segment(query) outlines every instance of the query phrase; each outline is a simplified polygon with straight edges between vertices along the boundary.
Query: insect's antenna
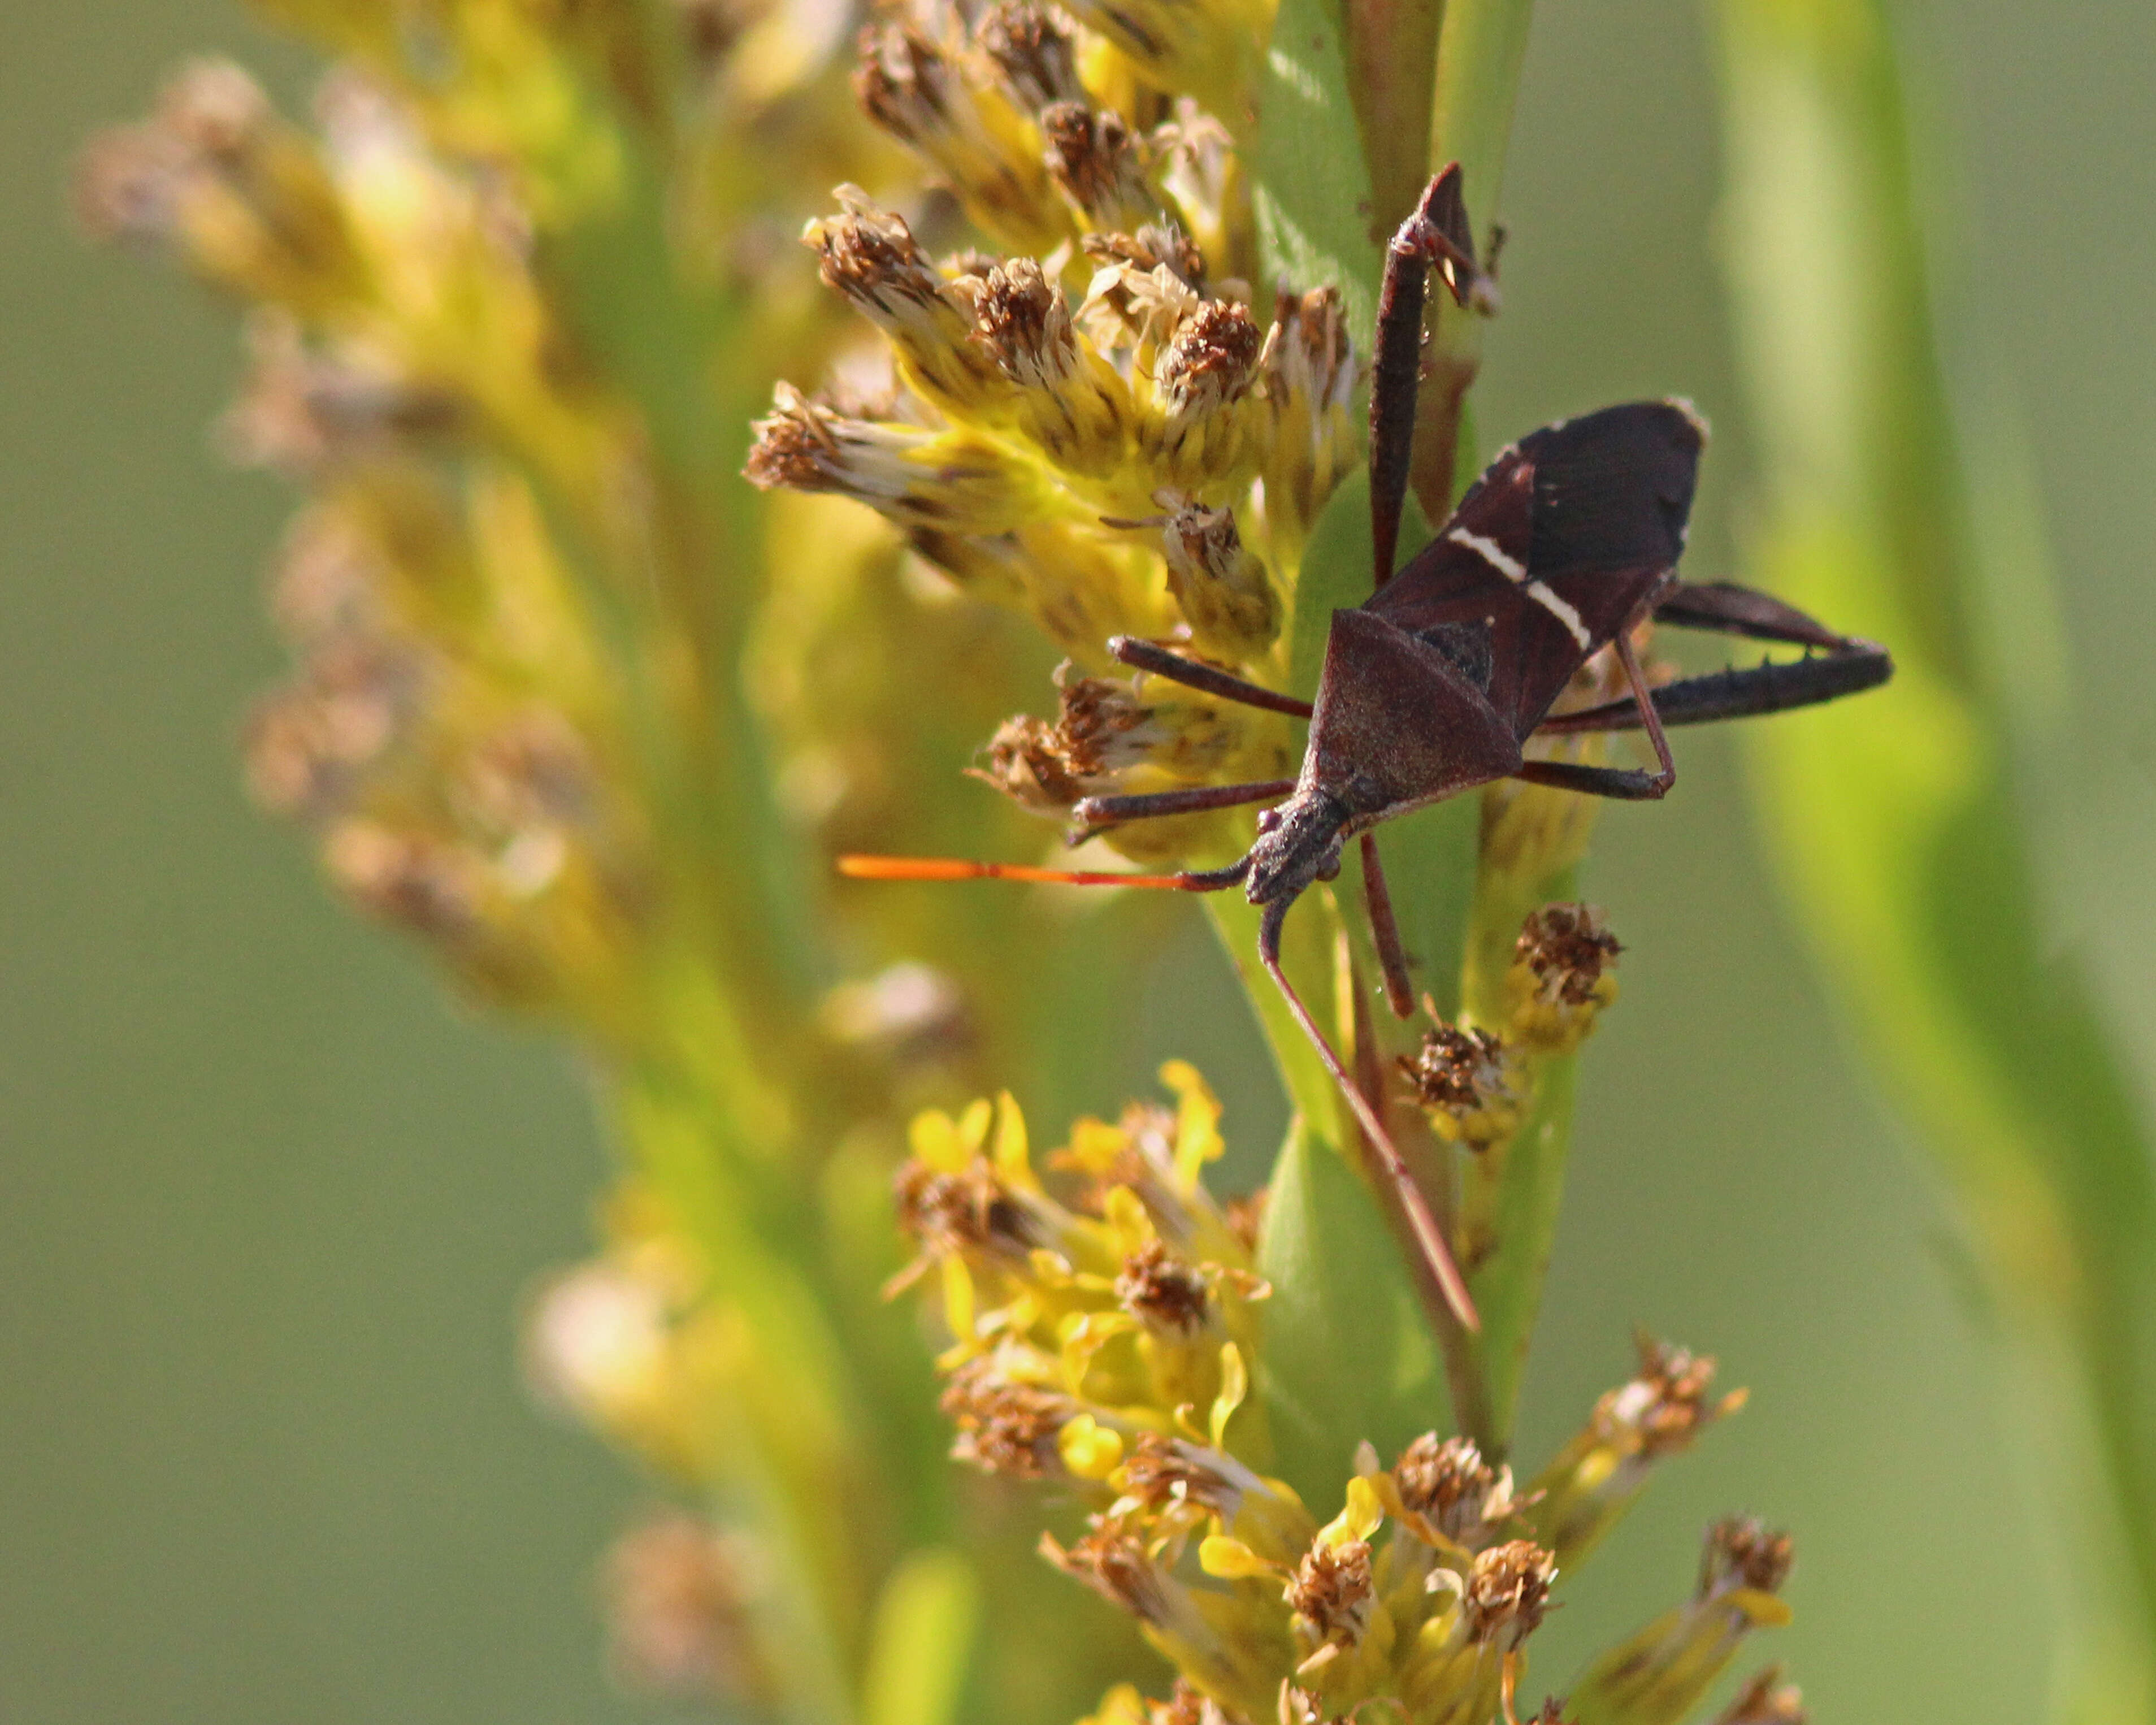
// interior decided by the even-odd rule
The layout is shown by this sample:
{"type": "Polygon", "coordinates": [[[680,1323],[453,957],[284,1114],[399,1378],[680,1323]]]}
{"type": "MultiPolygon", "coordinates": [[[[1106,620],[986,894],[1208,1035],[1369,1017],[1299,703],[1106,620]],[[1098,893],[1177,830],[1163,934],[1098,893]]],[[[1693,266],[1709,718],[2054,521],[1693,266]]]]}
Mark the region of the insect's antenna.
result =
{"type": "Polygon", "coordinates": [[[1247,859],[1215,870],[1152,875],[1099,870],[1069,870],[948,858],[914,858],[868,855],[844,855],[835,860],[839,874],[850,878],[884,880],[957,881],[978,879],[996,879],[1031,883],[1110,886],[1198,892],[1217,891],[1239,883],[1248,870],[1247,859]]]}
{"type": "Polygon", "coordinates": [[[1348,1103],[1394,1187],[1427,1264],[1456,1319],[1471,1332],[1481,1330],[1479,1317],[1443,1233],[1399,1151],[1285,974],[1280,958],[1280,934],[1290,903],[1281,899],[1267,906],[1260,929],[1259,957],[1348,1103]]]}

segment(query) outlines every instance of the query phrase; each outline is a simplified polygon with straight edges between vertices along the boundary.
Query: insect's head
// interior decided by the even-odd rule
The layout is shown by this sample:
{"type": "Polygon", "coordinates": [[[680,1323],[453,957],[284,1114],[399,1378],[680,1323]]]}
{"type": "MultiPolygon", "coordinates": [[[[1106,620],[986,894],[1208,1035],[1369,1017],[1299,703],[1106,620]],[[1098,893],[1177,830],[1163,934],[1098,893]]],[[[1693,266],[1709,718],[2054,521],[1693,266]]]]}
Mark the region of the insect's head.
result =
{"type": "Polygon", "coordinates": [[[1259,834],[1249,854],[1245,893],[1250,902],[1260,905],[1291,901],[1317,881],[1333,879],[1339,871],[1348,810],[1339,801],[1317,786],[1305,786],[1282,803],[1265,811],[1259,818],[1259,834]]]}

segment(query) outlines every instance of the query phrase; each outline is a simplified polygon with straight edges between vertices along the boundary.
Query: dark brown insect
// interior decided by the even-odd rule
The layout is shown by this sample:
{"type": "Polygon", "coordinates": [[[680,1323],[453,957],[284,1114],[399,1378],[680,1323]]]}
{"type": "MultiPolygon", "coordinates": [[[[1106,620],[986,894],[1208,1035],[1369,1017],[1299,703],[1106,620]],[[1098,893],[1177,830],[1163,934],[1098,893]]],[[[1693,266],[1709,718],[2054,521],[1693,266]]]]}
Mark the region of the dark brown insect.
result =
{"type": "Polygon", "coordinates": [[[1389,245],[1379,305],[1371,410],[1373,595],[1363,606],[1333,612],[1315,702],[1308,705],[1152,642],[1118,636],[1108,644],[1120,662],[1230,701],[1308,719],[1307,749],[1297,779],[1082,800],[1073,814],[1088,829],[1206,809],[1269,802],[1247,855],[1223,870],[1147,875],[928,859],[842,857],[841,872],[860,878],[952,880],[983,877],[1211,891],[1239,886],[1262,914],[1259,955],[1354,1111],[1455,1313],[1471,1328],[1476,1317],[1450,1249],[1391,1138],[1281,968],[1280,934],[1290,906],[1312,884],[1337,876],[1348,842],[1358,841],[1375,940],[1393,1010],[1407,1017],[1414,995],[1371,829],[1413,809],[1507,778],[1614,798],[1659,799],[1676,779],[1665,727],[1815,704],[1880,685],[1892,673],[1883,647],[1837,634],[1767,595],[1730,583],[1685,584],[1676,578],[1706,428],[1682,401],[1625,403],[1536,430],[1497,456],[1430,543],[1395,574],[1391,572],[1408,475],[1426,280],[1432,268],[1463,305],[1488,289],[1476,264],[1455,164],[1435,178],[1389,245]],[[1630,632],[1648,619],[1807,648],[1804,659],[1681,680],[1650,692],[1636,660],[1630,632]],[[1531,738],[1638,728],[1645,730],[1659,763],[1654,772],[1526,759],[1531,738]],[[1550,708],[1587,660],[1608,648],[1630,685],[1625,698],[1552,718],[1550,708]]]}

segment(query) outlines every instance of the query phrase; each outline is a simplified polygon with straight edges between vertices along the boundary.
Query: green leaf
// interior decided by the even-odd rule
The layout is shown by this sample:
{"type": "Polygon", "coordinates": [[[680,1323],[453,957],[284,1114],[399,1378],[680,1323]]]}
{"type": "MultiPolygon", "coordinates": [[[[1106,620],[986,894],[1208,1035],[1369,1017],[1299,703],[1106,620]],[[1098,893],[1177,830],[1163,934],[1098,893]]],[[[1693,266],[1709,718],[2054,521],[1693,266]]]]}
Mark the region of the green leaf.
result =
{"type": "Polygon", "coordinates": [[[1329,283],[1341,290],[1357,347],[1368,352],[1382,263],[1382,250],[1371,237],[1373,195],[1349,90],[1340,16],[1332,0],[1282,0],[1257,86],[1261,122],[1256,153],[1253,200],[1266,285],[1303,290],[1329,283]]]}
{"type": "Polygon", "coordinates": [[[968,1664],[980,1604],[979,1589],[972,1566],[961,1553],[947,1548],[926,1548],[910,1553],[886,1580],[875,1606],[860,1712],[861,1725],[947,1725],[953,1717],[968,1664]]]}
{"type": "Polygon", "coordinates": [[[1257,1387],[1270,1419],[1277,1470],[1322,1518],[1340,1501],[1358,1440],[1368,1437],[1387,1461],[1420,1432],[1450,1427],[1436,1350],[1388,1225],[1368,1189],[1338,1154],[1298,1127],[1291,1132],[1274,1171],[1259,1250],[1259,1267],[1274,1289],[1265,1307],[1265,1340],[1259,1358],[1257,1387]]]}

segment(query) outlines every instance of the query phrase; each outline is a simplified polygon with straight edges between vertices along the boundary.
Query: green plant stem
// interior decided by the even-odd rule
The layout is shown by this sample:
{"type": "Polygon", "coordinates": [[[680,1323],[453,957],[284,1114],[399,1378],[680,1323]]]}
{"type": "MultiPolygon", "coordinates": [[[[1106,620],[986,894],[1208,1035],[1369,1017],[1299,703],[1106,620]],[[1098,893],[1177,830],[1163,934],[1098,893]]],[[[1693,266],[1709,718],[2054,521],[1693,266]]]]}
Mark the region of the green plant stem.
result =
{"type": "Polygon", "coordinates": [[[2076,1583],[2068,1622],[2078,1660],[2068,1717],[2156,1718],[2156,1153],[2085,980],[2072,965],[2046,961],[2028,788],[2031,764],[2054,758],[2023,657],[2046,658],[2048,596],[2030,535],[2012,567],[1988,555],[1975,509],[2026,484],[1969,465],[2004,442],[1957,418],[1936,357],[1942,343],[1899,67],[1884,20],[1866,0],[1804,9],[1762,0],[1718,3],[1729,172],[1730,289],[1766,474],[1768,508],[1750,548],[1760,583],[1892,647],[1897,676],[1879,696],[1761,731],[1753,755],[1761,809],[1795,904],[1881,1070],[1928,1137],[1983,1262],[2057,1532],[2059,1570],[2076,1583]]]}
{"type": "MultiPolygon", "coordinates": [[[[1532,0],[1453,0],[1445,8],[1440,40],[1427,159],[1431,172],[1456,160],[1462,167],[1462,187],[1479,255],[1487,259],[1495,244],[1503,173],[1532,15],[1532,0]]],[[[1411,484],[1430,519],[1441,523],[1476,463],[1462,422],[1466,397],[1480,367],[1482,318],[1433,295],[1430,336],[1419,402],[1411,484]]]]}

